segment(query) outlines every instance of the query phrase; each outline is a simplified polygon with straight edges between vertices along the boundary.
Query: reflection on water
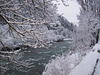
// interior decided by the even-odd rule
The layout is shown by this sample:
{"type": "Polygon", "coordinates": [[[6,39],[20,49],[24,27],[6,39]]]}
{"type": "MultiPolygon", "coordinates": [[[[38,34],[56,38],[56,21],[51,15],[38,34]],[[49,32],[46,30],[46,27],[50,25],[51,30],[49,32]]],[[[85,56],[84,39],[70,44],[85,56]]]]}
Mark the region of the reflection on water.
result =
{"type": "Polygon", "coordinates": [[[22,60],[26,60],[28,62],[32,63],[32,67],[33,66],[30,70],[31,71],[25,72],[20,72],[10,69],[10,70],[6,72],[6,74],[11,75],[41,75],[44,69],[46,64],[47,64],[49,60],[54,59],[56,56],[61,55],[68,52],[67,49],[68,51],[69,46],[70,46],[72,41],[63,41],[61,42],[53,43],[52,47],[48,49],[42,48],[35,48],[37,49],[33,48],[24,49],[21,51],[19,52],[24,52],[23,58],[19,59],[22,60]]]}

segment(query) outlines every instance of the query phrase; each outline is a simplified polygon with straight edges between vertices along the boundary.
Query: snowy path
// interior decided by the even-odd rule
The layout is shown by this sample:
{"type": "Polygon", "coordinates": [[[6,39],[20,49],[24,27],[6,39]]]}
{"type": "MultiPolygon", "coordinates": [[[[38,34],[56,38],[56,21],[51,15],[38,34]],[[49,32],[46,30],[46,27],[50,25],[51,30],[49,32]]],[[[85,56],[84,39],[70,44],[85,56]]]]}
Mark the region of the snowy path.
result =
{"type": "Polygon", "coordinates": [[[100,44],[96,44],[93,48],[94,51],[89,52],[83,59],[80,63],[80,64],[75,67],[71,72],[69,75],[93,75],[91,74],[94,73],[92,74],[94,75],[100,75],[100,53],[97,51],[100,50],[100,44]],[[97,66],[96,63],[97,59],[99,59],[98,64],[97,62],[97,66]],[[95,65],[96,65],[96,67],[95,71],[94,70],[95,65]],[[94,72],[93,71],[95,72],[93,73],[94,72]]]}

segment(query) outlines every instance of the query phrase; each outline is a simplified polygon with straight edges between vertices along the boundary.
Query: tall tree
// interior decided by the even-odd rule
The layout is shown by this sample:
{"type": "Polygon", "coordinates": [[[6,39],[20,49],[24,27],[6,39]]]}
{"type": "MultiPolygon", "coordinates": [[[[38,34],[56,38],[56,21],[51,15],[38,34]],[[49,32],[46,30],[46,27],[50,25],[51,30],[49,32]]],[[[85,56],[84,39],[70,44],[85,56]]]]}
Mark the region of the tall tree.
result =
{"type": "Polygon", "coordinates": [[[98,43],[99,39],[99,35],[100,25],[99,19],[100,21],[100,1],[98,0],[77,0],[77,1],[81,6],[82,7],[80,11],[80,15],[78,17],[79,21],[80,19],[79,23],[79,27],[77,27],[75,38],[72,45],[70,49],[78,51],[80,50],[80,52],[85,51],[83,50],[87,50],[92,47],[97,43],[98,43]]]}

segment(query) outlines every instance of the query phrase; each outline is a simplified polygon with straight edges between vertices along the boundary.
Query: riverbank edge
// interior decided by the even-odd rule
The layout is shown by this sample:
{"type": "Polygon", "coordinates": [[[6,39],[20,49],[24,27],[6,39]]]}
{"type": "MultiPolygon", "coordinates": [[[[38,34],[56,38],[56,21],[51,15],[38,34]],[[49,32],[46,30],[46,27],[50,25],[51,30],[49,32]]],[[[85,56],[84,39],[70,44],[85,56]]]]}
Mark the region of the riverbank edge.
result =
{"type": "Polygon", "coordinates": [[[100,64],[100,63],[97,62],[100,62],[100,44],[96,44],[91,50],[90,52],[86,54],[87,55],[83,57],[83,59],[77,66],[73,68],[69,74],[70,75],[100,75],[100,71],[99,73],[100,68],[100,66],[98,70],[97,68],[100,64]]]}

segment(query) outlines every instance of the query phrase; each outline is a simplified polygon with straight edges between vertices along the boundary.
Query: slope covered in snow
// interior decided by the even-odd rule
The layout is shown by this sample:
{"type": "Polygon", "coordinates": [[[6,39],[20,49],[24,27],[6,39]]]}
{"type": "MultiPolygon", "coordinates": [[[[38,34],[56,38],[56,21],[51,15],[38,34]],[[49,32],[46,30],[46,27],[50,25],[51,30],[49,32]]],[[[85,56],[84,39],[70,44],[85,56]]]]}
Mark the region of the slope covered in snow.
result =
{"type": "Polygon", "coordinates": [[[97,51],[100,50],[100,44],[97,44],[93,47],[93,51],[89,52],[89,53],[87,53],[87,54],[80,63],[79,65],[78,65],[71,72],[69,75],[100,75],[100,71],[99,70],[100,70],[100,53],[97,51]],[[97,62],[97,59],[99,62],[97,62]],[[99,60],[98,59],[99,59],[99,60]],[[96,65],[97,64],[97,65],[96,65]]]}
{"type": "Polygon", "coordinates": [[[80,55],[80,53],[77,53],[77,52],[70,55],[71,54],[67,54],[67,56],[62,56],[58,57],[50,62],[46,65],[45,70],[42,75],[100,75],[100,71],[99,73],[100,67],[99,68],[100,64],[99,62],[100,58],[100,53],[97,51],[100,50],[100,44],[96,44],[93,48],[93,49],[90,50],[92,51],[86,52],[86,55],[84,56],[80,55]]]}
{"type": "Polygon", "coordinates": [[[100,59],[97,65],[96,70],[94,73],[94,75],[100,75],[100,59]]]}

